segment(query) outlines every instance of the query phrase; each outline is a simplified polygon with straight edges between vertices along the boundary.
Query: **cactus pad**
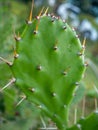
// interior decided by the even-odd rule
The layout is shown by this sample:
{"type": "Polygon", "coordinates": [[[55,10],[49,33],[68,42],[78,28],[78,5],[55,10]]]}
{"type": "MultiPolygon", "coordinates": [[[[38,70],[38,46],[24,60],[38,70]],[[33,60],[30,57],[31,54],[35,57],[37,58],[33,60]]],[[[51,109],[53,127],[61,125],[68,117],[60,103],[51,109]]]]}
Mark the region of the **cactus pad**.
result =
{"type": "Polygon", "coordinates": [[[15,36],[16,42],[16,46],[13,64],[12,63],[11,69],[16,80],[16,85],[25,93],[26,97],[27,98],[34,103],[37,107],[39,109],[46,115],[52,119],[60,130],[65,130],[67,126],[68,118],[68,113],[69,105],[74,95],[74,91],[79,81],[83,75],[84,69],[85,71],[84,59],[83,52],[84,54],[84,49],[80,42],[80,41],[75,32],[66,22],[59,18],[54,16],[54,15],[47,14],[47,16],[45,12],[45,14],[38,16],[37,17],[32,20],[34,21],[29,22],[21,28],[19,36],[15,36]]]}

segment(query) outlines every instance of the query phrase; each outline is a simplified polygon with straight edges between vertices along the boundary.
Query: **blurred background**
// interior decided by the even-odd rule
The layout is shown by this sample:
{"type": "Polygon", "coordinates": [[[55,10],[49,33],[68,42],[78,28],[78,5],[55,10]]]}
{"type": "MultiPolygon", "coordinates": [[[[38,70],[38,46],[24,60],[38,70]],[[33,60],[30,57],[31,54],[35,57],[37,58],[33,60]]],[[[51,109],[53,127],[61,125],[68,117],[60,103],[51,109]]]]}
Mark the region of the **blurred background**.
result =
{"type": "MultiPolygon", "coordinates": [[[[76,95],[72,102],[71,107],[71,114],[69,118],[69,125],[72,125],[74,121],[74,109],[77,108],[77,121],[79,117],[80,118],[82,111],[83,104],[85,101],[85,116],[86,116],[91,112],[92,112],[96,109],[98,100],[98,91],[96,91],[96,88],[98,88],[98,0],[34,0],[34,8],[33,17],[35,17],[41,9],[43,7],[49,7],[49,12],[61,17],[63,19],[65,19],[68,24],[75,29],[80,38],[80,39],[82,43],[84,39],[86,36],[86,47],[85,58],[88,64],[89,64],[87,68],[86,72],[82,81],[81,81],[79,89],[76,90],[76,95]]],[[[25,100],[25,101],[18,106],[16,108],[16,104],[21,100],[21,96],[23,95],[19,89],[15,85],[11,85],[10,87],[6,89],[2,92],[0,92],[0,130],[37,130],[42,125],[40,117],[40,114],[36,109],[33,104],[32,104],[25,100]]],[[[31,0],[0,0],[0,56],[5,58],[6,59],[12,60],[13,51],[14,43],[15,45],[14,34],[14,29],[17,30],[26,20],[28,18],[31,6],[31,0]]],[[[4,86],[9,82],[12,77],[12,75],[7,65],[0,61],[0,89],[4,86]]],[[[45,119],[48,123],[46,124],[51,124],[45,117],[45,119]]]]}

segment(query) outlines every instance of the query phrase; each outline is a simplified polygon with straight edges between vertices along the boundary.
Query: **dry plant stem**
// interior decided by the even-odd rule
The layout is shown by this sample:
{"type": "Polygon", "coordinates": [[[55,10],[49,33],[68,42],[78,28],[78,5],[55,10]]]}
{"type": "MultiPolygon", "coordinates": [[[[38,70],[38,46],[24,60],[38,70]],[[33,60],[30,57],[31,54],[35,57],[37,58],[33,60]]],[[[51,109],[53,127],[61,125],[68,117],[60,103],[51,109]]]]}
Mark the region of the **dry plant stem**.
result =
{"type": "Polygon", "coordinates": [[[83,100],[82,112],[82,117],[86,116],[85,115],[85,96],[83,100]]]}
{"type": "Polygon", "coordinates": [[[95,97],[94,101],[95,99],[95,109],[97,112],[97,99],[95,97]]]}
{"type": "Polygon", "coordinates": [[[89,65],[95,74],[97,78],[98,76],[98,68],[97,67],[92,60],[88,59],[87,60],[89,64],[89,65]]]}
{"type": "Polygon", "coordinates": [[[74,115],[74,124],[78,123],[77,122],[77,108],[75,108],[74,115]]]}
{"type": "Polygon", "coordinates": [[[52,128],[40,128],[40,130],[59,130],[56,128],[50,127],[52,128]]]}
{"type": "Polygon", "coordinates": [[[40,118],[44,128],[44,129],[48,130],[47,129],[45,122],[42,117],[41,115],[40,118]]]}
{"type": "Polygon", "coordinates": [[[94,84],[94,88],[97,94],[98,94],[98,89],[94,84]]]}

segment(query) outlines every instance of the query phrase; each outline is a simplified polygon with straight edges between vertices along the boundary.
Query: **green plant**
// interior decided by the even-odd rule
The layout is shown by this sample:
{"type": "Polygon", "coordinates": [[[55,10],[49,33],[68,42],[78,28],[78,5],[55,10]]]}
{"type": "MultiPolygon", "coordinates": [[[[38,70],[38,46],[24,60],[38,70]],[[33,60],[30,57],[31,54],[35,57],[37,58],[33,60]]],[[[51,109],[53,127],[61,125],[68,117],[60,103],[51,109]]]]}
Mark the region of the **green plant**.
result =
{"type": "MultiPolygon", "coordinates": [[[[6,60],[2,58],[0,58],[2,60],[6,62],[9,66],[12,72],[14,77],[2,90],[11,84],[15,82],[15,83],[21,90],[25,95],[22,100],[27,99],[34,103],[34,104],[41,113],[51,118],[53,122],[55,122],[57,126],[60,130],[76,130],[85,129],[85,130],[89,129],[89,124],[91,124],[91,120],[89,119],[93,119],[93,121],[98,120],[98,116],[97,113],[93,115],[89,116],[91,117],[78,122],[81,125],[76,125],[70,128],[68,128],[68,115],[70,107],[71,102],[74,97],[74,93],[80,80],[84,74],[85,68],[87,64],[84,61],[85,39],[82,46],[79,39],[74,30],[64,21],[58,17],[57,17],[52,14],[47,14],[47,9],[43,14],[43,8],[42,10],[36,18],[32,20],[32,9],[31,11],[29,19],[26,24],[27,25],[23,25],[19,31],[18,35],[15,33],[16,46],[14,48],[14,56],[13,63],[11,63],[6,60]],[[85,122],[88,122],[88,126],[85,125],[85,122]]],[[[97,124],[97,122],[93,125],[91,130],[93,130],[97,124]]]]}

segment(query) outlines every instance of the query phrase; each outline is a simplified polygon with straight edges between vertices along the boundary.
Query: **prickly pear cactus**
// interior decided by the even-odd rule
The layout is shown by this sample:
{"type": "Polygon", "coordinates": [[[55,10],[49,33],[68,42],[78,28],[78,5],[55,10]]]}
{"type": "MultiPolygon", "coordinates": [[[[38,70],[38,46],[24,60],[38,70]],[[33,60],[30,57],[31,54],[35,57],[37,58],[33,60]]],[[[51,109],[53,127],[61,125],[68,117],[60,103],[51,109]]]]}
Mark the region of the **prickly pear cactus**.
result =
{"type": "Polygon", "coordinates": [[[59,18],[54,16],[54,15],[47,14],[45,10],[45,14],[40,13],[37,17],[32,20],[27,21],[27,24],[22,27],[20,31],[20,34],[16,35],[15,34],[16,45],[14,53],[14,59],[13,64],[10,65],[11,70],[15,78],[15,84],[23,91],[26,96],[26,98],[33,102],[37,107],[39,109],[46,115],[52,119],[60,130],[66,130],[68,122],[68,112],[70,103],[74,95],[74,93],[75,89],[83,75],[84,69],[85,71],[84,54],[84,46],[82,46],[78,37],[75,32],[66,22],[59,18]]]}

